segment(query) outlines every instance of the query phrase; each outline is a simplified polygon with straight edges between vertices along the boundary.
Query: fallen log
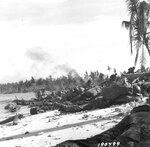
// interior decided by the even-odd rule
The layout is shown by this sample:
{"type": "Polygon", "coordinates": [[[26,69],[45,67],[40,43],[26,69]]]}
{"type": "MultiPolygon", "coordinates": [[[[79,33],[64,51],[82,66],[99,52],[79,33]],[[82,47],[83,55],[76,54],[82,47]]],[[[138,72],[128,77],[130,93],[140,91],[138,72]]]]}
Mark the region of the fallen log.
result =
{"type": "Polygon", "coordinates": [[[19,119],[23,118],[23,115],[21,114],[17,114],[19,115],[12,116],[2,121],[0,121],[0,125],[6,124],[7,123],[12,122],[18,118],[19,119]]]}

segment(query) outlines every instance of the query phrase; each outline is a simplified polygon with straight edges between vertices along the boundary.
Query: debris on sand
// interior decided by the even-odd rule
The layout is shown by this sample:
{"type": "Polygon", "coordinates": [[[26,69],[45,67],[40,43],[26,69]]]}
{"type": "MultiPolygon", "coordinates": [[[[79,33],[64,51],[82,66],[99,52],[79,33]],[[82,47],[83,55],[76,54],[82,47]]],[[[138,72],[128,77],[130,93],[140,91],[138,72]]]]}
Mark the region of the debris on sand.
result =
{"type": "Polygon", "coordinates": [[[72,147],[74,146],[81,147],[94,147],[98,146],[103,143],[107,143],[108,145],[105,146],[109,146],[109,143],[112,142],[119,142],[121,146],[122,147],[128,147],[126,146],[132,147],[130,146],[134,147],[142,145],[150,145],[150,106],[148,105],[142,105],[144,106],[139,106],[135,108],[131,111],[131,114],[123,118],[117,125],[110,129],[100,134],[90,138],[86,139],[76,140],[72,140],[66,141],[60,144],[56,145],[56,147],[61,147],[69,145],[72,147]]]}
{"type": "MultiPolygon", "coordinates": [[[[51,110],[58,110],[59,114],[58,116],[53,118],[48,116],[46,123],[55,123],[55,129],[59,129],[64,126],[59,122],[59,118],[60,118],[66,114],[70,116],[70,113],[76,113],[72,115],[79,114],[75,112],[85,113],[79,120],[91,122],[92,117],[87,113],[85,112],[89,111],[99,109],[103,110],[103,113],[107,108],[115,113],[115,117],[117,117],[120,119],[115,121],[114,118],[108,116],[108,117],[97,116],[98,121],[105,121],[105,119],[112,122],[107,128],[105,123],[101,125],[101,132],[98,132],[95,136],[85,139],[82,138],[74,140],[70,139],[60,144],[61,137],[60,139],[58,135],[55,140],[59,143],[58,147],[62,147],[66,145],[81,147],[93,147],[99,146],[103,143],[107,146],[111,143],[115,142],[119,142],[123,147],[130,145],[134,145],[135,146],[141,143],[148,142],[150,124],[149,120],[150,104],[149,96],[150,92],[150,85],[148,80],[150,79],[150,74],[146,73],[131,73],[121,76],[117,76],[116,74],[112,76],[102,83],[97,84],[99,85],[90,86],[88,81],[88,88],[82,87],[78,87],[62,91],[54,91],[47,93],[45,89],[37,92],[36,98],[29,100],[21,100],[17,99],[11,102],[18,106],[28,106],[30,109],[30,117],[36,118],[36,116],[38,117],[43,114],[38,114],[51,110]],[[124,113],[118,106],[123,104],[128,105],[129,103],[131,112],[127,109],[124,113]],[[141,104],[146,95],[147,97],[147,104],[136,107],[136,103],[141,104]]],[[[0,122],[0,124],[4,124],[12,121],[14,125],[18,122],[12,117],[0,122]]],[[[78,124],[82,125],[75,130],[83,129],[84,121],[78,124]]],[[[89,128],[84,129],[87,133],[91,131],[89,128]]],[[[32,131],[27,129],[30,133],[32,136],[32,131]]],[[[94,128],[96,125],[98,129],[97,123],[93,122],[95,123],[94,128]]],[[[71,124],[66,125],[74,127],[71,124]]],[[[43,123],[44,125],[44,120],[41,120],[43,123]]],[[[27,132],[26,136],[29,134],[27,132]]],[[[38,135],[42,136],[43,134],[38,135]]],[[[92,120],[93,121],[97,120],[92,120]]]]}
{"type": "Polygon", "coordinates": [[[17,114],[15,115],[10,117],[2,121],[0,121],[0,125],[2,125],[8,123],[13,122],[14,125],[17,124],[18,119],[24,118],[23,117],[23,115],[21,114],[17,114]]]}
{"type": "Polygon", "coordinates": [[[11,112],[15,112],[20,109],[20,106],[18,105],[14,102],[8,104],[3,108],[10,111],[11,112]]]}
{"type": "MultiPolygon", "coordinates": [[[[21,100],[17,99],[12,102],[20,106],[21,105],[25,106],[25,105],[30,107],[30,114],[32,115],[45,112],[51,110],[58,110],[63,113],[74,113],[89,110],[101,109],[116,105],[128,103],[132,101],[136,101],[141,100],[143,96],[148,96],[150,92],[149,88],[150,86],[149,82],[143,80],[149,80],[150,78],[150,73],[130,73],[128,74],[124,74],[120,76],[115,75],[115,79],[114,77],[112,81],[112,76],[104,82],[92,87],[84,88],[79,86],[75,88],[62,91],[59,91],[55,92],[55,91],[47,93],[47,91],[43,88],[36,93],[36,97],[37,98],[26,101],[28,100],[21,100]]],[[[8,107],[7,105],[6,108],[8,107]]]]}

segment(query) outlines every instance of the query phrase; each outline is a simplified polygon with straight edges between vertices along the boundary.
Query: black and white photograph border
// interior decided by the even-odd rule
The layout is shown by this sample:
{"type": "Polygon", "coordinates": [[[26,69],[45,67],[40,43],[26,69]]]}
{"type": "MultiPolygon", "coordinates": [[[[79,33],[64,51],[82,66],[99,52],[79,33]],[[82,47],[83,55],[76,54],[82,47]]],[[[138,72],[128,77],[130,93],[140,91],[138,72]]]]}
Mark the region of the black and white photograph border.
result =
{"type": "Polygon", "coordinates": [[[3,147],[150,147],[150,53],[150,0],[0,0],[0,94],[0,146],[3,147]]]}

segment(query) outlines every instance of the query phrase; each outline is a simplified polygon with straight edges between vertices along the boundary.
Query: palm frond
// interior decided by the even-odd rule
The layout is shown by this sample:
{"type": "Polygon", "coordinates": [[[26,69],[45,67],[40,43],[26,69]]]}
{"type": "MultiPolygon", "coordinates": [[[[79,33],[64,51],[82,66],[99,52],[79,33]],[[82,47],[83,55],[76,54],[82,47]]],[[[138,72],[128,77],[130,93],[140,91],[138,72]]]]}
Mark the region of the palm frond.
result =
{"type": "Polygon", "coordinates": [[[149,54],[150,57],[150,50],[149,41],[149,37],[147,36],[144,41],[144,45],[145,45],[147,50],[149,54]]]}
{"type": "Polygon", "coordinates": [[[128,9],[128,10],[130,14],[137,13],[137,10],[140,0],[126,0],[127,5],[128,9]]]}
{"type": "Polygon", "coordinates": [[[139,53],[141,49],[141,45],[142,47],[142,53],[140,57],[140,59],[141,67],[143,67],[145,65],[146,59],[144,51],[145,48],[143,47],[145,46],[150,56],[150,40],[149,42],[150,36],[149,38],[150,33],[148,33],[148,29],[150,26],[150,20],[149,22],[150,14],[150,3],[147,2],[143,0],[144,1],[138,0],[126,0],[127,5],[130,16],[130,21],[123,21],[122,23],[122,27],[124,27],[129,30],[129,35],[131,51],[131,55],[133,52],[133,46],[136,50],[135,63],[136,66],[139,57],[139,53]]]}
{"type": "Polygon", "coordinates": [[[149,56],[150,56],[150,48],[147,48],[146,46],[149,56]]]}
{"type": "Polygon", "coordinates": [[[147,21],[147,24],[146,24],[149,29],[150,26],[150,21],[147,21]]]}
{"type": "Polygon", "coordinates": [[[122,27],[126,27],[124,28],[129,29],[130,27],[131,26],[129,21],[122,21],[122,27]]]}

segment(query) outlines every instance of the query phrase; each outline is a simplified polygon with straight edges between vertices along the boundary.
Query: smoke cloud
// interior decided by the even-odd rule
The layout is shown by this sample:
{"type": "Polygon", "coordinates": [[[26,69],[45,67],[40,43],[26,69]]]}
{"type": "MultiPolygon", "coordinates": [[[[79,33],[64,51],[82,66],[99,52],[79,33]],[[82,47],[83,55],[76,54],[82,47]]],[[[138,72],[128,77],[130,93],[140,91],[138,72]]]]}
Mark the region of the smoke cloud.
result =
{"type": "Polygon", "coordinates": [[[45,76],[44,77],[50,74],[49,72],[50,72],[49,70],[51,69],[53,62],[54,64],[54,59],[49,53],[45,51],[40,47],[36,47],[28,49],[26,53],[26,57],[31,61],[30,66],[30,73],[34,74],[32,75],[38,78],[41,77],[45,76]]]}
{"type": "Polygon", "coordinates": [[[36,47],[29,49],[26,53],[26,57],[31,61],[30,68],[30,73],[31,73],[36,77],[43,77],[43,75],[47,76],[51,75],[55,77],[61,76],[64,75],[68,75],[75,78],[79,77],[79,75],[76,70],[67,64],[63,64],[57,63],[57,60],[48,53],[44,51],[41,47],[36,47]]]}
{"type": "Polygon", "coordinates": [[[51,57],[48,53],[41,49],[43,48],[40,47],[36,47],[32,48],[28,50],[27,49],[26,56],[33,61],[38,62],[44,62],[51,61],[52,63],[51,57]]]}
{"type": "Polygon", "coordinates": [[[73,77],[79,77],[79,75],[76,70],[71,67],[67,64],[61,64],[63,65],[59,65],[55,67],[55,70],[58,71],[62,72],[73,77]]]}

